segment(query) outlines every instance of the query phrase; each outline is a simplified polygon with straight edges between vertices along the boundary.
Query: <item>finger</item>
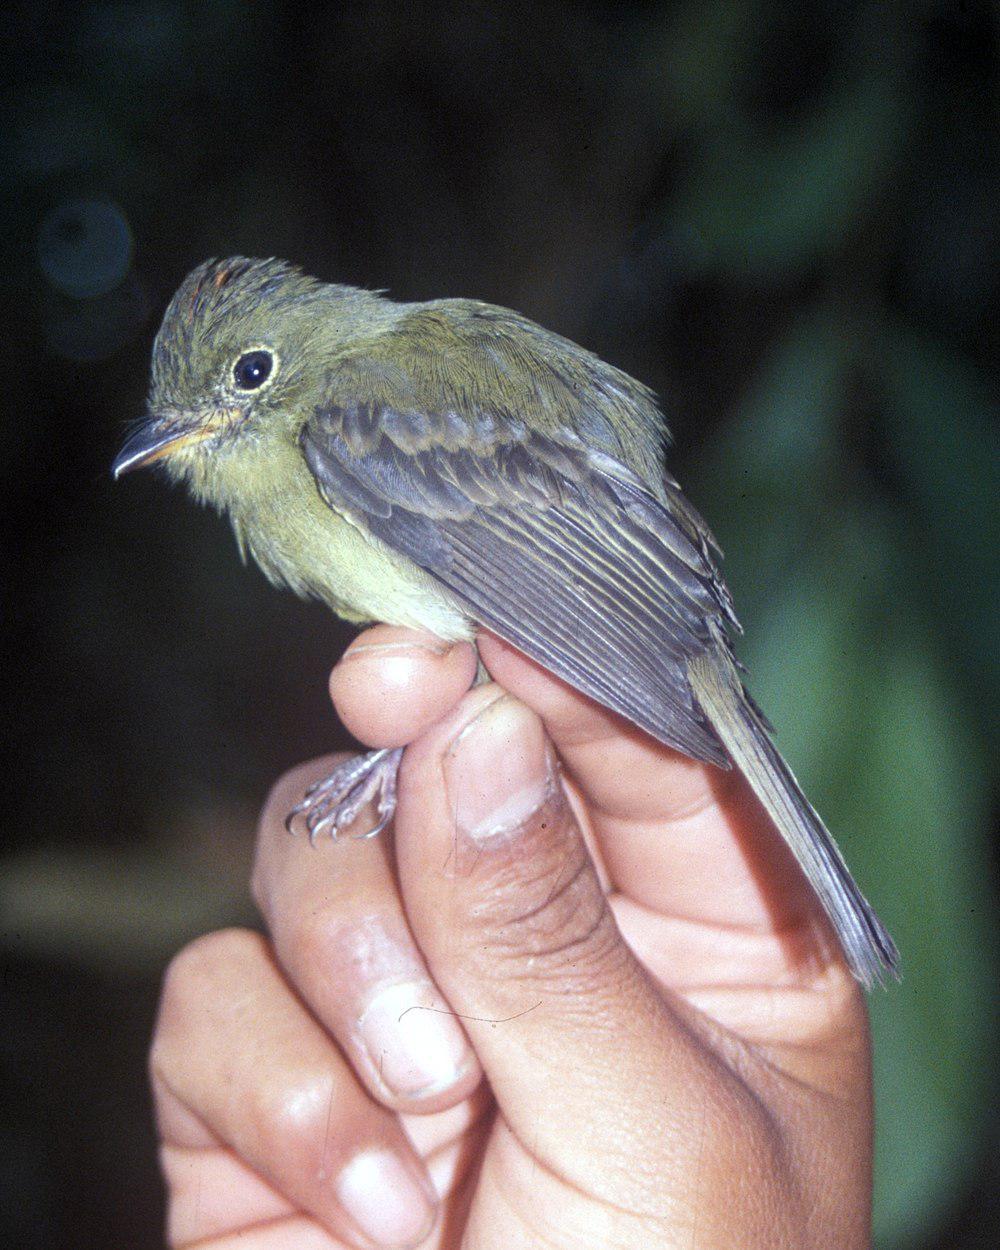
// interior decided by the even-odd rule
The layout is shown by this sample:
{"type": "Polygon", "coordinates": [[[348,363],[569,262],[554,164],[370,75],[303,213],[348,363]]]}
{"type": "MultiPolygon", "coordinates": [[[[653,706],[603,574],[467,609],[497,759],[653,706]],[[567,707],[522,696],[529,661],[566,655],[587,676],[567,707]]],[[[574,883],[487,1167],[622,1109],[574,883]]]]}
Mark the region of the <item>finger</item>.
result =
{"type": "Polygon", "coordinates": [[[394,626],[378,625],[363,632],[348,648],[330,676],[330,692],[341,721],[359,740],[377,748],[393,748],[407,744],[447,713],[472,683],[476,672],[476,652],[470,643],[446,643],[428,633],[394,626]]]}
{"type": "Polygon", "coordinates": [[[281,966],[316,1018],[333,1034],[371,1094],[392,1109],[430,1111],[453,1105],[468,1095],[481,1078],[479,1066],[460,1023],[451,1014],[411,936],[403,911],[390,858],[390,838],[318,840],[290,837],[284,824],[287,812],[309,782],[329,772],[333,758],[313,762],[286,775],[273,789],[259,823],[253,886],[255,898],[267,924],[281,966]]]}
{"type": "Polygon", "coordinates": [[[635,1165],[641,1157],[643,1178],[663,1149],[676,1160],[706,1132],[688,1118],[721,1083],[751,1127],[761,1125],[740,1083],[729,1077],[697,1036],[698,1025],[665,1002],[621,938],[558,780],[553,752],[535,715],[491,685],[470,692],[452,715],[411,746],[404,762],[396,829],[400,877],[411,926],[448,1000],[463,1017],[508,1127],[523,1148],[562,1178],[624,1206],[650,1197],[635,1165]]]}
{"type": "Polygon", "coordinates": [[[269,1226],[297,1217],[307,1221],[330,1245],[332,1237],[309,1217],[300,1217],[288,1201],[199,1123],[197,1134],[184,1131],[194,1118],[154,1073],[152,1084],[161,1139],[160,1160],[168,1192],[167,1243],[173,1247],[225,1237],[233,1230],[244,1230],[258,1226],[269,1226]]]}
{"type": "MultiPolygon", "coordinates": [[[[154,1081],[295,1210],[311,1216],[327,1231],[358,1247],[411,1245],[431,1229],[436,1201],[428,1178],[396,1118],[365,1095],[334,1045],[283,980],[262,939],[248,932],[216,933],[191,945],[175,959],[166,978],[151,1056],[154,1081]]],[[[199,1227],[206,1209],[194,1203],[176,1239],[181,1242],[221,1235],[226,1229],[199,1227]]],[[[162,1122],[167,1145],[189,1146],[176,1119],[162,1122]]],[[[258,1210],[267,1191],[261,1190],[255,1204],[258,1210]]]]}
{"type": "Polygon", "coordinates": [[[602,858],[613,886],[636,904],[682,923],[712,927],[711,940],[725,931],[761,936],[775,956],[774,971],[780,971],[804,952],[790,936],[801,928],[804,941],[812,934],[819,907],[793,856],[739,773],[696,762],[666,747],[558,679],[502,641],[485,633],[477,639],[483,662],[497,681],[540,714],[569,773],[587,802],[602,858]],[[781,951],[769,939],[778,931],[789,937],[781,951]]]}

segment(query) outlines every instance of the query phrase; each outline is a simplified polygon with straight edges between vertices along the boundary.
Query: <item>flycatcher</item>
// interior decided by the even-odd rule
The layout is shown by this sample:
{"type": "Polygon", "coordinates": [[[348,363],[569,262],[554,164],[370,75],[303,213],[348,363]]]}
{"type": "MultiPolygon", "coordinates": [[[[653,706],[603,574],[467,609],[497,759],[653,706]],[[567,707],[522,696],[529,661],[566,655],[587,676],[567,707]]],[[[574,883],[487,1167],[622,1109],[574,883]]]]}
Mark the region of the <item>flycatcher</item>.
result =
{"type": "MultiPolygon", "coordinates": [[[[739,768],[792,850],[833,924],[854,975],[866,985],[897,969],[895,945],[854,881],[838,849],[771,740],[768,724],[743,686],[727,633],[739,628],[707,526],[662,466],[665,426],[652,393],[635,379],[514,312],[468,299],[400,304],[368,291],[320,282],[282,261],[235,258],[204,263],[188,276],[170,303],[154,344],[148,416],[130,435],[114,464],[114,476],[154,462],[230,517],[241,552],[251,554],[271,581],[325,601],[340,617],[426,629],[446,640],[474,640],[477,627],[491,630],[572,685],[673,749],[722,769],[739,768]]],[[[296,806],[312,836],[346,828],[372,799],[377,805],[376,833],[391,819],[400,752],[381,750],[346,762],[296,806]]]]}

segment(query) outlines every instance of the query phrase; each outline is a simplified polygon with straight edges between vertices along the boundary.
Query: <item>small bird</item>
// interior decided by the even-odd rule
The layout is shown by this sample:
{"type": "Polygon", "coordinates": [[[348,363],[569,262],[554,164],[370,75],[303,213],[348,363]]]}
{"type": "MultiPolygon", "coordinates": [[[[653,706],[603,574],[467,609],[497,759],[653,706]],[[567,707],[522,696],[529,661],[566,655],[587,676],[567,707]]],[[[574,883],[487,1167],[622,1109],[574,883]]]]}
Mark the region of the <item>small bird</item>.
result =
{"type": "MultiPolygon", "coordinates": [[[[236,257],[205,262],[189,275],[173,297],[154,343],[148,415],[132,432],[112,466],[115,477],[152,462],[230,518],[244,559],[249,552],[272,582],[324,601],[343,619],[420,628],[449,641],[474,640],[477,628],[491,630],[571,685],[667,745],[698,761],[741,771],[788,844],[826,911],[856,978],[867,986],[897,969],[897,948],[853,879],[836,845],[772,742],[769,725],[744,687],[728,636],[739,627],[708,528],[662,465],[666,428],[652,391],[591,353],[510,310],[467,299],[396,304],[379,293],[319,281],[281,260],[236,257]]],[[[372,800],[377,808],[376,834],[392,817],[400,752],[381,750],[348,761],[310,791],[289,818],[303,817],[312,837],[345,829],[372,800]]]]}

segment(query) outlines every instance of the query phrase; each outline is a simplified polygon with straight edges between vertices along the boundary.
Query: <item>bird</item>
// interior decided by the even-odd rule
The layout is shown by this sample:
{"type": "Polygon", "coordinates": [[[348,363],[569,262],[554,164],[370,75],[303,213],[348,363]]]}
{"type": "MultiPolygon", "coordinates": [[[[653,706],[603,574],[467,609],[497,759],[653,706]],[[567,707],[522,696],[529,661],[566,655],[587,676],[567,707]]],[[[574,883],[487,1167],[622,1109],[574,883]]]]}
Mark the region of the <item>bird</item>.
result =
{"type": "MultiPolygon", "coordinates": [[[[626,373],[514,311],[467,298],[398,303],[382,293],[318,280],[286,260],[237,257],[205,261],[186,277],[169,303],[154,342],[147,412],[130,432],[112,467],[114,477],[151,464],[229,517],[243,558],[252,557],[272,583],[320,600],[349,623],[381,622],[428,631],[451,643],[489,630],[581,692],[677,752],[720,769],[738,768],[790,848],[833,926],[852,974],[867,988],[898,972],[898,950],[774,743],[770,725],[747,690],[731,642],[740,625],[717,562],[722,555],[705,522],[664,467],[666,423],[653,391],[626,373]]],[[[355,756],[310,789],[288,818],[304,820],[311,836],[338,836],[373,802],[377,818],[365,834],[379,833],[392,819],[401,749],[355,756]]]]}

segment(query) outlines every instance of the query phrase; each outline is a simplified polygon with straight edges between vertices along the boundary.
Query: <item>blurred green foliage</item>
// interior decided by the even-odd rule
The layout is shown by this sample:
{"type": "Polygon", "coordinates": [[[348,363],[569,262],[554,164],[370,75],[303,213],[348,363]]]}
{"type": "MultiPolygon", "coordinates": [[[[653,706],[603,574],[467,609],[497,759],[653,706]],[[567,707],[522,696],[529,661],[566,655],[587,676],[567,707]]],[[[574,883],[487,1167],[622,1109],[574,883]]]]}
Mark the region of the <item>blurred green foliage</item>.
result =
{"type": "Polygon", "coordinates": [[[762,380],[699,466],[721,540],[735,552],[728,565],[738,602],[747,603],[748,636],[744,650],[756,692],[779,728],[781,747],[843,843],[853,868],[879,906],[904,955],[902,985],[872,998],[877,1084],[877,1231],[882,1245],[899,1245],[907,1232],[937,1225],[952,1190],[982,1148],[982,1109],[994,1094],[992,1006],[997,970],[989,857],[990,773],[976,715],[937,649],[945,640],[923,593],[927,552],[906,530],[905,519],[854,473],[840,420],[847,400],[843,384],[861,344],[848,342],[829,317],[797,321],[788,341],[777,345],[762,380]],[[763,583],[754,554],[772,574],[763,583]]]}
{"type": "MultiPolygon", "coordinates": [[[[79,1011],[90,1012],[96,988],[138,1049],[128,1098],[103,1039],[39,1122],[99,1122],[111,1138],[133,1139],[144,1114],[138,1056],[151,996],[148,966],[201,927],[241,917],[248,817],[277,770],[331,743],[323,676],[345,637],[321,611],[276,595],[237,565],[224,529],[149,482],[112,494],[104,478],[121,423],[141,406],[150,336],[164,300],[190,265],[212,253],[287,254],[326,278],[388,288],[400,298],[469,294],[517,307],[607,356],[660,389],[677,443],[670,464],[716,529],[747,635],[742,655],[787,754],[901,946],[905,982],[873,998],[878,1108],[877,1230],[882,1249],[993,1246],[1000,1235],[996,1012],[996,740],[1000,671],[997,643],[997,353],[1000,322],[1000,52],[996,9],[981,1],[683,0],[668,4],[320,6],[143,0],[56,5],[44,24],[29,4],[11,6],[5,40],[17,53],[1,118],[9,146],[3,203],[8,418],[0,427],[12,524],[10,690],[9,901],[20,902],[6,931],[21,1043],[13,1083],[33,1105],[33,1055],[51,1053],[81,968],[79,1011]],[[116,1073],[116,1097],[100,1102],[103,1072],[116,1073]]],[[[110,1234],[67,1179],[60,1206],[50,1178],[121,1167],[81,1135],[62,1172],[24,1115],[1,1126],[28,1192],[9,1245],[146,1245],[158,1218],[151,1147],[135,1148],[134,1207],[110,1234]]]]}

